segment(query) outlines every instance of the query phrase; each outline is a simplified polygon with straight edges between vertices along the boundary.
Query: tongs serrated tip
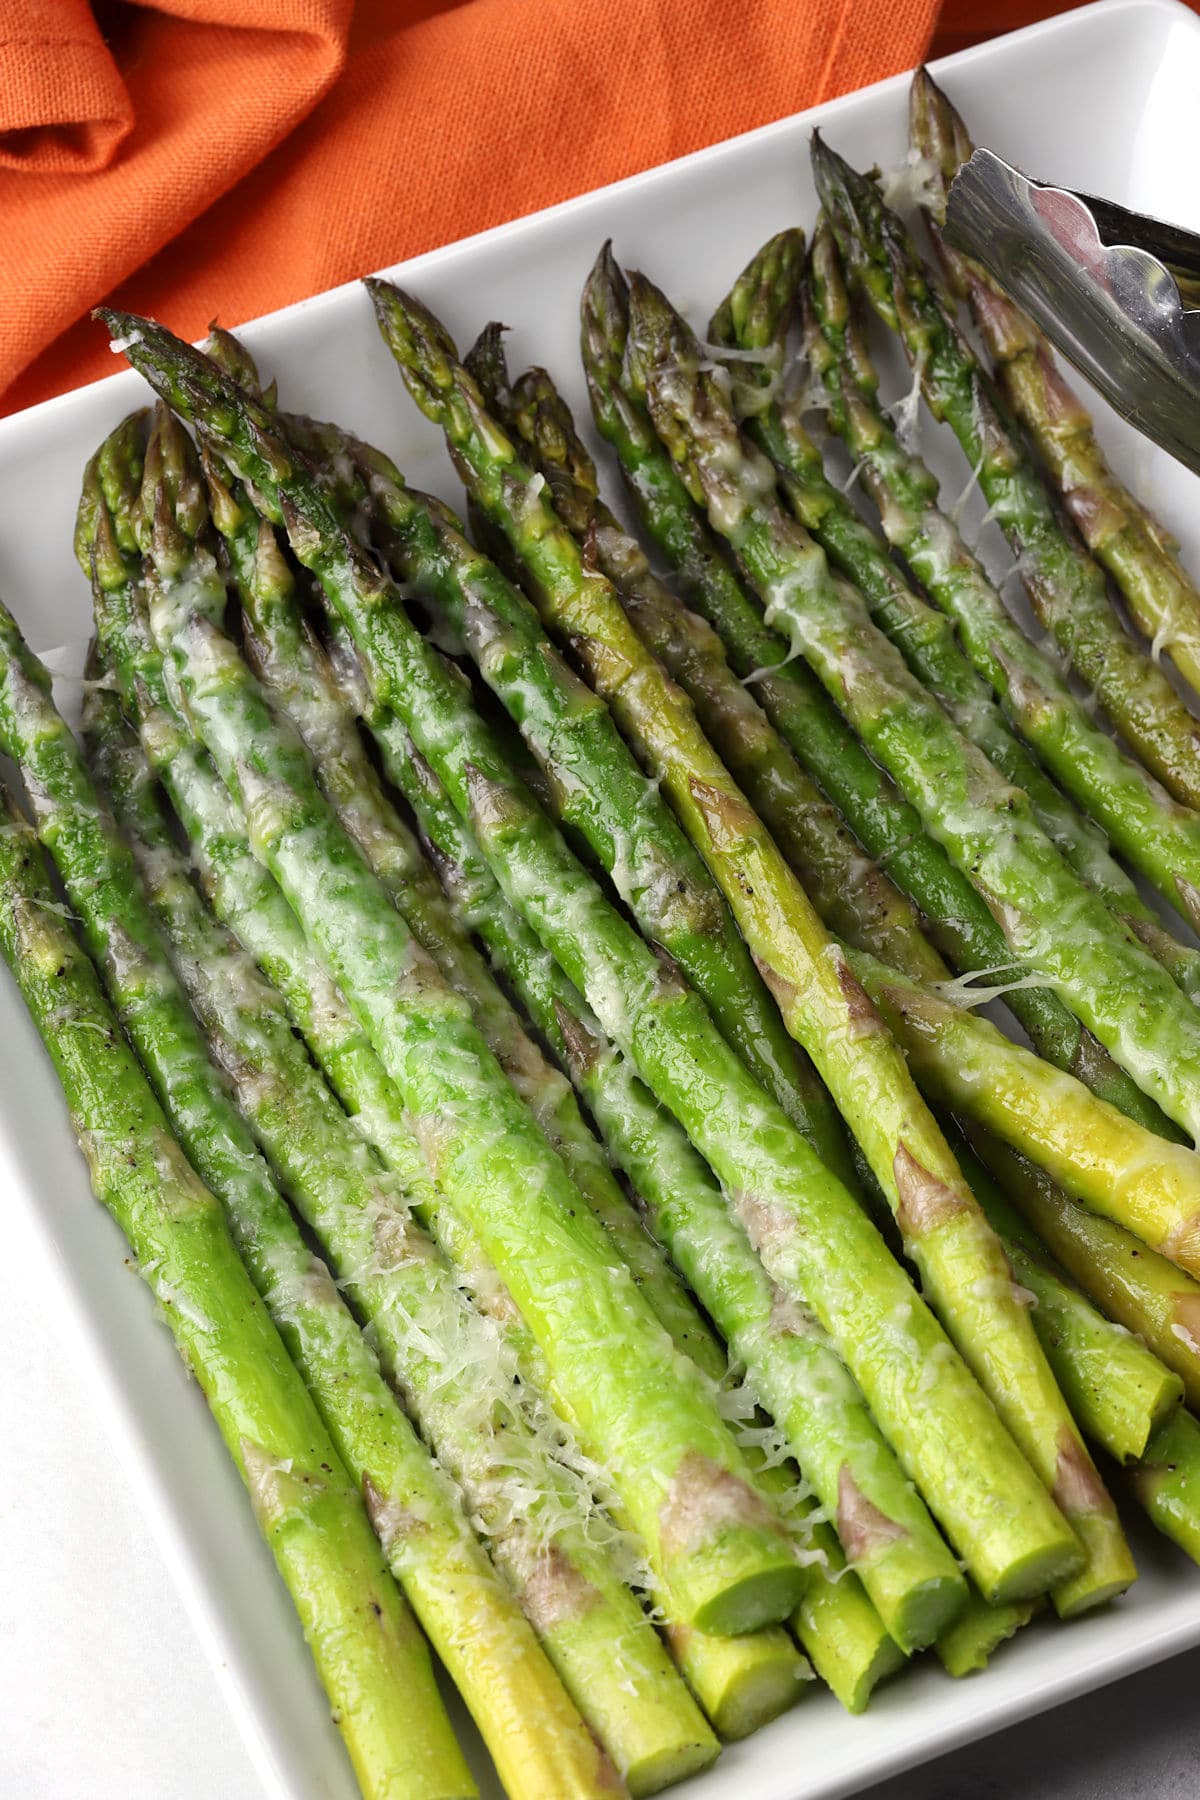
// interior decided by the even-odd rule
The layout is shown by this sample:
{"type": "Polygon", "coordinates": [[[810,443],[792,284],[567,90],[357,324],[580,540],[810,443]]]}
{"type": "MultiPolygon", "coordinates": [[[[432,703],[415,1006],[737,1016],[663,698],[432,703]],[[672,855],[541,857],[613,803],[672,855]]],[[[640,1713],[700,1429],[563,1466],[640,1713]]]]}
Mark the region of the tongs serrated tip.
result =
{"type": "Polygon", "coordinates": [[[1093,383],[1120,415],[1194,471],[1200,474],[1200,236],[1087,194],[1030,179],[990,150],[976,150],[958,171],[949,189],[944,234],[948,245],[972,257],[1032,319],[1058,351],[1093,383]]]}

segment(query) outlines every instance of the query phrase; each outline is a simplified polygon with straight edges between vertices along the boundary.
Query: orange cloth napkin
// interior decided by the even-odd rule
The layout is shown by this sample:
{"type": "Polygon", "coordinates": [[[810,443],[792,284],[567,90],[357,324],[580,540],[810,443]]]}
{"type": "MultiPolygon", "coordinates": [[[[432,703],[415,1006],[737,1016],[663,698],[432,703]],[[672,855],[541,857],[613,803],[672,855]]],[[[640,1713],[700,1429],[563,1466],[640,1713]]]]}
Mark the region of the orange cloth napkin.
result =
{"type": "Polygon", "coordinates": [[[919,59],[933,27],[938,0],[459,0],[77,0],[0,0],[0,240],[8,273],[0,306],[0,408],[11,410],[112,371],[104,333],[85,316],[105,295],[199,337],[214,314],[230,325],[370,270],[656,164],[902,69],[919,59]]]}

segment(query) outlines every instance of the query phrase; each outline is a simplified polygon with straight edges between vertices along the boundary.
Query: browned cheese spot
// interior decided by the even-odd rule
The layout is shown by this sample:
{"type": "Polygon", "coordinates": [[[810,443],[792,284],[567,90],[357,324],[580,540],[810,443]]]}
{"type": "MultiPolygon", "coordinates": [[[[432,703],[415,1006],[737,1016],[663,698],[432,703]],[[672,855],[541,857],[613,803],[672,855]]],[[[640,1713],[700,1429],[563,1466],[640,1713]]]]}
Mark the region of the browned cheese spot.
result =
{"type": "Polygon", "coordinates": [[[440,1114],[412,1114],[409,1121],[434,1180],[439,1178],[442,1162],[452,1143],[453,1134],[447,1121],[440,1114]]]}
{"type": "Polygon", "coordinates": [[[586,1074],[597,1064],[601,1053],[600,1043],[595,1036],[576,1015],[556,997],[553,1004],[557,1024],[563,1039],[568,1060],[575,1071],[586,1074]]]}
{"type": "Polygon", "coordinates": [[[1065,491],[1064,498],[1067,509],[1089,546],[1099,545],[1122,529],[1124,522],[1123,515],[1104,494],[1084,483],[1065,491]]]}
{"type": "Polygon", "coordinates": [[[795,1234],[797,1227],[795,1219],[784,1207],[749,1190],[735,1190],[732,1195],[735,1213],[746,1231],[755,1250],[767,1260],[773,1251],[784,1248],[795,1234]]]}
{"type": "Polygon", "coordinates": [[[1089,424],[1088,416],[1076,396],[1065,381],[1056,366],[1051,353],[1045,345],[1040,345],[1037,356],[1038,370],[1042,381],[1045,409],[1052,428],[1065,426],[1070,429],[1089,424]]]}
{"type": "Polygon", "coordinates": [[[893,1171],[898,1194],[897,1221],[905,1238],[916,1238],[936,1228],[967,1208],[967,1200],[927,1169],[915,1158],[902,1138],[898,1143],[893,1162],[893,1171]]]}
{"type": "Polygon", "coordinates": [[[858,1487],[847,1465],[842,1465],[838,1479],[837,1532],[848,1560],[852,1564],[869,1558],[889,1544],[907,1536],[906,1528],[883,1513],[858,1487]]]}
{"type": "Polygon", "coordinates": [[[522,1608],[540,1636],[560,1625],[582,1617],[600,1601],[600,1594],[557,1545],[550,1545],[535,1552],[523,1576],[521,1594],[522,1608]]]}
{"type": "Polygon", "coordinates": [[[395,1545],[424,1530],[425,1526],[418,1516],[398,1502],[384,1495],[368,1474],[363,1477],[364,1500],[372,1526],[386,1554],[390,1555],[395,1545]]]}
{"type": "Polygon", "coordinates": [[[1053,703],[1037,681],[1029,676],[1009,659],[1000,645],[993,643],[989,645],[989,653],[1000,666],[1004,674],[1009,697],[1016,708],[1028,717],[1035,714],[1045,718],[1053,711],[1053,703]]]}
{"type": "Polygon", "coordinates": [[[693,774],[689,778],[689,791],[702,817],[712,845],[719,852],[733,851],[747,838],[755,834],[758,822],[756,816],[740,794],[720,788],[693,774]]]}
{"type": "Polygon", "coordinates": [[[1195,929],[1200,930],[1200,892],[1195,885],[1176,875],[1175,884],[1184,913],[1195,929]]]}
{"type": "Polygon", "coordinates": [[[850,1037],[855,1041],[887,1030],[872,1000],[854,973],[846,956],[835,945],[834,950],[834,965],[839,988],[845,1001],[850,1037]]]}
{"type": "Polygon", "coordinates": [[[409,1219],[393,1206],[384,1206],[373,1221],[372,1235],[376,1258],[382,1270],[395,1269],[413,1262],[418,1259],[427,1260],[432,1253],[432,1246],[422,1235],[413,1231],[409,1219]]]}
{"type": "Polygon", "coordinates": [[[780,1529],[768,1505],[746,1482],[698,1451],[689,1450],[680,1461],[660,1511],[660,1533],[662,1545],[667,1554],[689,1554],[710,1545],[725,1529],[734,1526],[752,1526],[759,1529],[780,1529]]]}
{"type": "Polygon", "coordinates": [[[1097,1471],[1082,1444],[1065,1424],[1060,1426],[1053,1497],[1065,1516],[1112,1511],[1112,1504],[1097,1471]]]}
{"type": "Polygon", "coordinates": [[[785,977],[768,961],[756,953],[752,953],[755,965],[776,1001],[785,1020],[798,1000],[798,988],[785,977]]]}
{"type": "Polygon", "coordinates": [[[1200,1211],[1196,1211],[1180,1222],[1169,1234],[1159,1247],[1161,1254],[1193,1275],[1200,1276],[1200,1211]]]}
{"type": "Polygon", "coordinates": [[[1171,1309],[1172,1323],[1189,1339],[1189,1347],[1195,1352],[1200,1353],[1200,1294],[1181,1292],[1174,1296],[1171,1309]]]}

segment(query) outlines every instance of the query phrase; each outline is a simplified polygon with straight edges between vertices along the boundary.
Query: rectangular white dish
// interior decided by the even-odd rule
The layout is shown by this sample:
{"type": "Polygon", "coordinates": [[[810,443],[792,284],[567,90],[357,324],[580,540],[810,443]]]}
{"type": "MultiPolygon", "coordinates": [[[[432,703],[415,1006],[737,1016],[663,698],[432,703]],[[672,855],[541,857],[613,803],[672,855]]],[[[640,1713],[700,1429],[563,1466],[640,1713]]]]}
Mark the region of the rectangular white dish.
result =
{"type": "MultiPolygon", "coordinates": [[[[285,1800],[352,1800],[355,1788],[293,1617],[234,1473],[145,1291],[129,1272],[119,1234],[91,1198],[55,1081],[10,980],[0,977],[0,1194],[32,1216],[50,1246],[66,1305],[83,1334],[106,1420],[268,1792],[285,1800]]],[[[806,139],[816,125],[858,165],[896,165],[904,155],[907,78],[900,77],[618,185],[420,258],[392,272],[430,302],[466,345],[489,316],[510,321],[513,368],[535,359],[553,369],[582,421],[588,414],[576,346],[578,293],[601,239],[611,235],[622,263],[646,267],[701,326],[739,268],[770,231],[814,218],[806,139]]],[[[1110,0],[951,58],[938,69],[977,137],[1034,172],[1200,228],[1189,141],[1200,78],[1200,20],[1171,0],[1110,0]]],[[[880,1691],[864,1719],[848,1719],[828,1695],[810,1695],[790,1716],[724,1755],[716,1769],[676,1790],[680,1800],[804,1800],[841,1795],[1200,1641],[1200,1574],[1159,1540],[1141,1536],[1135,1546],[1143,1578],[1118,1608],[1070,1627],[1030,1627],[982,1675],[955,1685],[931,1662],[880,1691]]],[[[87,591],[71,555],[71,531],[82,465],[101,437],[146,391],[126,373],[0,422],[0,588],[38,649],[80,646],[90,629],[87,591]]],[[[461,501],[438,434],[417,415],[377,334],[365,295],[353,284],[256,322],[245,336],[292,406],[341,419],[391,451],[414,483],[461,501]]],[[[1200,483],[1143,444],[1097,405],[1112,458],[1175,529],[1193,568],[1200,568],[1200,483]]],[[[926,443],[952,494],[965,484],[965,469],[926,421],[926,443]]],[[[86,1543],[87,1520],[74,1519],[71,1530],[86,1543]]],[[[479,1758],[485,1794],[499,1797],[479,1758]]]]}

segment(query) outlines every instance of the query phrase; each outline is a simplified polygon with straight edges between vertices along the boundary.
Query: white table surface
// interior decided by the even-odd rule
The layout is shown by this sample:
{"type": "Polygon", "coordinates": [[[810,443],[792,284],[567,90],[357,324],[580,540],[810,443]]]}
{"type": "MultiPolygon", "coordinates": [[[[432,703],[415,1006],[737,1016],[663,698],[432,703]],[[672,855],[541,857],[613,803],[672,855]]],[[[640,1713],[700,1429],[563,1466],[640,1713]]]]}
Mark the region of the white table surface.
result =
{"type": "MultiPolygon", "coordinates": [[[[5,1448],[0,1487],[0,1800],[232,1800],[260,1800],[262,1791],[112,1449],[93,1411],[76,1341],[54,1297],[54,1277],[42,1248],[19,1218],[6,1217],[5,1255],[0,1267],[0,1444],[5,1448]]],[[[874,1800],[1188,1800],[1200,1795],[1200,1650],[871,1790],[874,1800]]]]}

